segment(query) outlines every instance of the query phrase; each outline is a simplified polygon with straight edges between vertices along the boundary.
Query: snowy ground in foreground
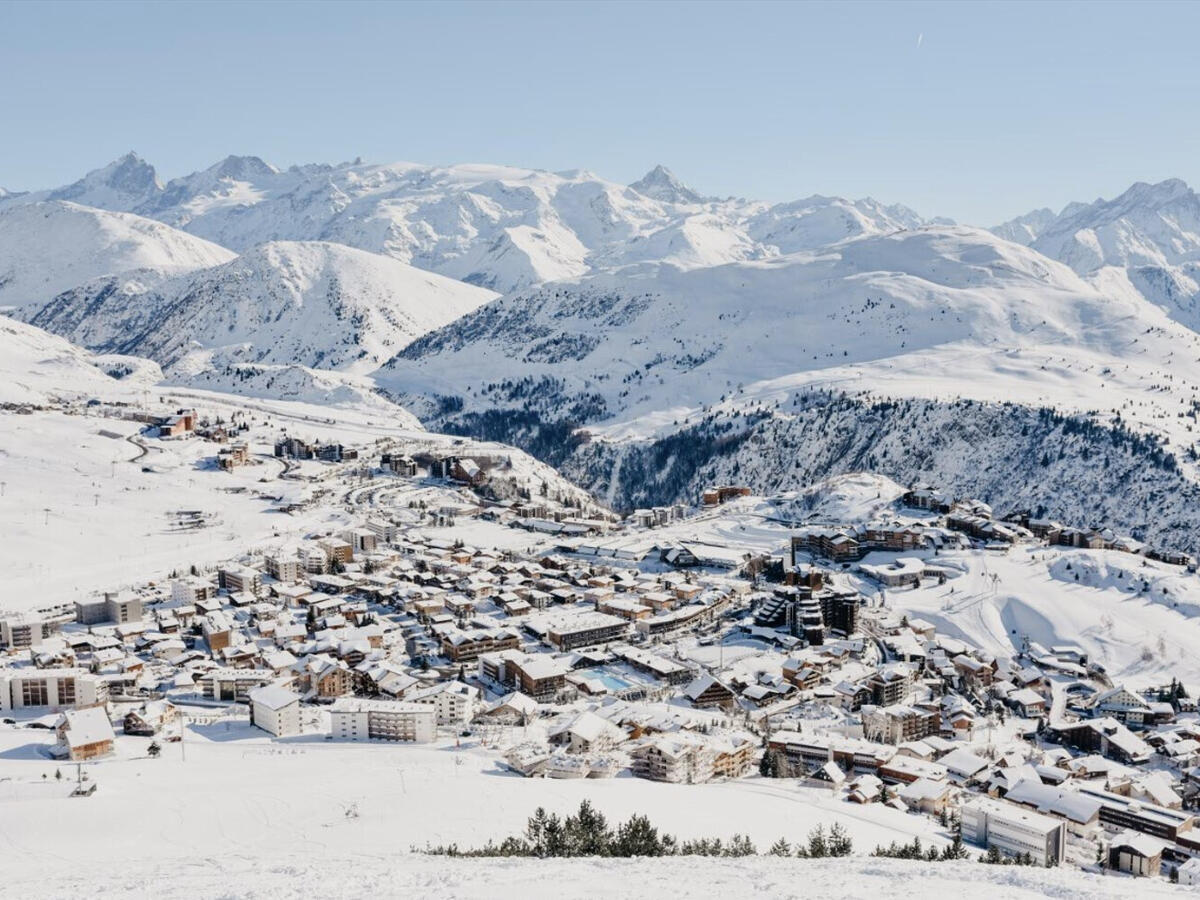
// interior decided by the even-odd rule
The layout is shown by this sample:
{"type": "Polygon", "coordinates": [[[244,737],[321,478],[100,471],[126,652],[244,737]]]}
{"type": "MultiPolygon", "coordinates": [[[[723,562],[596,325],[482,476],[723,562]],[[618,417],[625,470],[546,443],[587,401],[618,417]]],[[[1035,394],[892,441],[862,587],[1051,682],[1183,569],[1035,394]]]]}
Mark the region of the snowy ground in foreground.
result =
{"type": "Polygon", "coordinates": [[[421,856],[348,854],[333,858],[290,851],[205,858],[200,854],[185,864],[124,863],[90,871],[57,868],[43,874],[23,874],[5,880],[12,896],[96,896],[129,895],[162,898],[209,896],[260,898],[356,897],[519,898],[554,896],[557,900],[638,897],[665,898],[793,897],[852,898],[919,896],[972,896],[1000,900],[1046,897],[1067,898],[1178,897],[1190,894],[1189,889],[1154,880],[1084,874],[1074,870],[985,866],[977,863],[926,863],[867,858],[800,860],[763,857],[735,859],[687,858],[620,860],[454,860],[421,856]]]}
{"type": "MultiPolygon", "coordinates": [[[[346,744],[308,736],[276,742],[247,724],[243,707],[239,721],[192,725],[185,745],[166,743],[158,760],[146,758],[147,738],[118,737],[118,756],[84,767],[97,789],[90,799],[67,798],[75,766],[57,764],[42,755],[54,736],[46,730],[0,726],[0,846],[5,846],[5,873],[33,876],[51,869],[86,872],[107,869],[115,855],[136,867],[230,858],[275,859],[278,854],[311,852],[325,858],[359,854],[388,859],[429,843],[472,846],[520,832],[536,806],[565,815],[587,798],[613,822],[643,812],[659,827],[684,839],[746,833],[763,850],[782,836],[802,839],[814,825],[841,822],[861,850],[918,836],[926,844],[945,844],[945,832],[935,820],[877,805],[863,807],[834,798],[828,791],[758,778],[691,786],[655,783],[629,777],[577,780],[523,779],[501,766],[495,752],[468,745],[458,750],[452,739],[433,745],[346,744]]],[[[521,739],[520,729],[492,736],[506,746],[521,739]]]]}

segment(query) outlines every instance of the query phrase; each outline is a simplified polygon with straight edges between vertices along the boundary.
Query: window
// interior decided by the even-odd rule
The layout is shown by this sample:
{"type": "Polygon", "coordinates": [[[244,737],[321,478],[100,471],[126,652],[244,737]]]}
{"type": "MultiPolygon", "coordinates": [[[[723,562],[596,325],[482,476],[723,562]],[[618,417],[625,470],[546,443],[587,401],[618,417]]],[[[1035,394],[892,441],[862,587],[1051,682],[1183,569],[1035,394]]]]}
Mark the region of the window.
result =
{"type": "Polygon", "coordinates": [[[22,682],[22,700],[24,706],[40,706],[49,704],[48,695],[47,682],[44,680],[27,680],[22,682]]]}
{"type": "Polygon", "coordinates": [[[64,678],[59,681],[58,699],[59,705],[74,705],[76,702],[76,684],[74,678],[64,678]]]}

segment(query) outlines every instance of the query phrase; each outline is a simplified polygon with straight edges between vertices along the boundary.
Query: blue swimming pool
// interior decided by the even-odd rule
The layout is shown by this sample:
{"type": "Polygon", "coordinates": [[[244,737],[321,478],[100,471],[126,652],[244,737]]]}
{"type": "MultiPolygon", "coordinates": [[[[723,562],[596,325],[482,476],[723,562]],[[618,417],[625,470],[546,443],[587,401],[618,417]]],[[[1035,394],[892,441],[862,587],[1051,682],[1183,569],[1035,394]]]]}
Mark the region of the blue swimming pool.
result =
{"type": "Polygon", "coordinates": [[[611,674],[610,673],[596,673],[596,678],[604,684],[610,691],[619,692],[624,690],[632,686],[630,682],[625,681],[611,674]]]}

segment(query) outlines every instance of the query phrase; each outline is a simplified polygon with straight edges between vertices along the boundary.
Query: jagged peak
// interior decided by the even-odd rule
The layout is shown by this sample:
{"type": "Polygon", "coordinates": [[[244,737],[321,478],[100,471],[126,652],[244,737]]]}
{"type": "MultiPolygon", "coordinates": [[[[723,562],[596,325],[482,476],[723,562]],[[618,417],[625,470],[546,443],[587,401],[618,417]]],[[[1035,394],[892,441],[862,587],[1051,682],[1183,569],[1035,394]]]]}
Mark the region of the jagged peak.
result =
{"type": "Polygon", "coordinates": [[[270,175],[277,174],[279,170],[259,157],[251,155],[246,156],[230,155],[207,170],[219,177],[226,177],[236,179],[251,177],[255,175],[270,175]]]}
{"type": "Polygon", "coordinates": [[[668,168],[661,164],[657,164],[641,179],[628,186],[641,194],[661,201],[679,203],[701,203],[704,198],[679,180],[668,168]]]}

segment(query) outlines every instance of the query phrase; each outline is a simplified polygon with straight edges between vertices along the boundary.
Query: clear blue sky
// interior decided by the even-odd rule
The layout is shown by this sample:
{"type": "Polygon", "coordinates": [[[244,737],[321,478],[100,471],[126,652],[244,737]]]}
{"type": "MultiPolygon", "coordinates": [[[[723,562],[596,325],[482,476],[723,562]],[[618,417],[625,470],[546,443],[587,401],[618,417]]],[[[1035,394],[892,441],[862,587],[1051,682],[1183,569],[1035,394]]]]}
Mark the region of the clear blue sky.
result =
{"type": "Polygon", "coordinates": [[[1200,4],[1040,4],[573,4],[133,3],[23,4],[0,3],[0,187],[29,189],[61,185],[133,148],[168,178],[202,168],[231,153],[259,155],[278,165],[315,161],[501,162],[548,169],[585,168],[626,183],[661,161],[701,192],[782,200],[818,193],[873,197],[985,225],[1039,206],[1114,195],[1134,181],[1179,176],[1200,187],[1200,54],[1197,49],[1200,4]]]}

